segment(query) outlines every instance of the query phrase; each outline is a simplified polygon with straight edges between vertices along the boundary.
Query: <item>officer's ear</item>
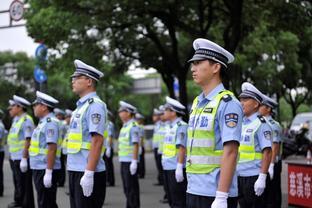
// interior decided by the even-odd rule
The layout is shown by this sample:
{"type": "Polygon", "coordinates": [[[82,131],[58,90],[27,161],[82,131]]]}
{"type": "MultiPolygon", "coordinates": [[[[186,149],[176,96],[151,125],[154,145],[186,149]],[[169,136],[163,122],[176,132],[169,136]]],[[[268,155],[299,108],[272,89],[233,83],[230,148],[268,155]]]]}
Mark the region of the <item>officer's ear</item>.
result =
{"type": "Polygon", "coordinates": [[[221,64],[212,60],[208,60],[210,65],[212,66],[213,73],[215,74],[219,73],[220,75],[221,71],[221,67],[222,68],[221,64]]]}

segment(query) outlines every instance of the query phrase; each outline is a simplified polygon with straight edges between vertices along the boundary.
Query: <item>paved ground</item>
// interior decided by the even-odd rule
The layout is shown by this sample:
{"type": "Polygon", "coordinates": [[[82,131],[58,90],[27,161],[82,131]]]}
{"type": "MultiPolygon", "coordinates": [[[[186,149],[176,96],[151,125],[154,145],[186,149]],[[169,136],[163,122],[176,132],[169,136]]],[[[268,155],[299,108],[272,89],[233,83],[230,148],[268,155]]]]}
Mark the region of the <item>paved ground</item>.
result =
{"type": "MultiPolygon", "coordinates": [[[[152,154],[148,153],[146,156],[146,167],[147,171],[145,179],[140,179],[141,203],[141,208],[164,208],[169,206],[159,203],[159,201],[163,195],[163,191],[162,187],[153,185],[156,181],[156,171],[154,159],[152,154]]],[[[116,181],[116,187],[108,187],[106,193],[107,193],[105,202],[104,207],[111,208],[125,208],[125,198],[123,194],[120,176],[119,171],[119,164],[117,161],[117,156],[114,160],[115,167],[116,181]]],[[[6,208],[8,203],[12,202],[13,196],[13,188],[12,175],[7,158],[4,163],[4,187],[5,185],[4,197],[0,197],[0,208],[6,208]]],[[[283,162],[282,186],[283,194],[283,208],[287,207],[287,165],[283,162]]],[[[60,208],[65,208],[69,207],[69,199],[65,192],[65,188],[58,188],[57,202],[60,208]]]]}

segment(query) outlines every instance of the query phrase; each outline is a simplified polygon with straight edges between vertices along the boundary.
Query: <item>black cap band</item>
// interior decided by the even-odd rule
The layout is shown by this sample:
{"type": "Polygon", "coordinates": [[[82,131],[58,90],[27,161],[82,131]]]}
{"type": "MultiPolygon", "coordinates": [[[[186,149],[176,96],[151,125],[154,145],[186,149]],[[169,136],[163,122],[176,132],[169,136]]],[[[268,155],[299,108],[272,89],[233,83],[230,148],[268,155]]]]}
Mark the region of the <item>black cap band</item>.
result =
{"type": "Polygon", "coordinates": [[[195,51],[195,55],[202,55],[210,57],[214,57],[226,65],[228,62],[228,58],[222,54],[208,49],[207,49],[200,48],[195,51]]]}
{"type": "Polygon", "coordinates": [[[241,98],[247,97],[255,99],[259,102],[262,103],[262,99],[263,100],[261,96],[256,93],[252,91],[246,90],[245,90],[238,96],[241,98]]]}
{"type": "Polygon", "coordinates": [[[100,76],[96,73],[93,72],[89,70],[84,68],[79,67],[77,68],[76,69],[75,73],[79,73],[89,75],[94,78],[98,80],[99,78],[100,80],[100,76]]]}
{"type": "Polygon", "coordinates": [[[35,104],[40,103],[48,106],[54,108],[55,107],[55,103],[45,100],[41,98],[39,98],[37,97],[35,101],[32,103],[35,104]]]}

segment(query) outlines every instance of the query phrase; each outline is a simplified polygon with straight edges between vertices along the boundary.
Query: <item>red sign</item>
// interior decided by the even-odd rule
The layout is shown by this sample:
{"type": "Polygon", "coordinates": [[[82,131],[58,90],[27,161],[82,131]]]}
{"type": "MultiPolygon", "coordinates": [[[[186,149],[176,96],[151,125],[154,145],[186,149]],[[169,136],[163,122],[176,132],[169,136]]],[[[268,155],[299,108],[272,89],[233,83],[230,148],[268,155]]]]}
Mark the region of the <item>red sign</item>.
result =
{"type": "Polygon", "coordinates": [[[288,203],[294,205],[299,205],[312,208],[312,166],[308,166],[298,165],[292,163],[288,163],[288,203]]]}

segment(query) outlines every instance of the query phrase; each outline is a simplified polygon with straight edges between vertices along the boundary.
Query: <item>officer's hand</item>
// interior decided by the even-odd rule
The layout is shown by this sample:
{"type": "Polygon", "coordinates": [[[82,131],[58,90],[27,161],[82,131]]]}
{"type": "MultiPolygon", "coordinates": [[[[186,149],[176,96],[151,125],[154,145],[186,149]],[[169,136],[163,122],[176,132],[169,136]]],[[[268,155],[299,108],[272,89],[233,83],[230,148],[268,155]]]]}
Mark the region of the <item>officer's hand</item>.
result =
{"type": "Polygon", "coordinates": [[[135,175],[137,171],[137,165],[138,167],[137,162],[137,160],[134,160],[134,158],[131,162],[130,167],[130,171],[131,175],[135,175]]]}
{"type": "Polygon", "coordinates": [[[228,193],[219,191],[217,191],[216,194],[215,200],[213,202],[211,206],[211,208],[227,208],[227,203],[228,193]]]}
{"type": "Polygon", "coordinates": [[[105,154],[107,158],[110,158],[111,156],[111,147],[107,147],[105,154]]]}
{"type": "Polygon", "coordinates": [[[267,174],[260,173],[257,180],[254,185],[254,189],[255,193],[257,196],[261,196],[264,191],[264,190],[266,186],[266,180],[267,174]]]}
{"type": "Polygon", "coordinates": [[[20,168],[21,172],[25,173],[27,171],[28,167],[27,158],[22,158],[20,164],[20,168]]]}
{"type": "Polygon", "coordinates": [[[87,197],[91,196],[92,192],[93,192],[94,178],[94,171],[86,170],[85,169],[84,175],[82,177],[80,181],[80,185],[81,185],[83,191],[83,195],[87,197]]]}
{"type": "Polygon", "coordinates": [[[43,178],[43,185],[44,183],[45,188],[50,188],[52,185],[52,171],[54,170],[50,169],[46,169],[45,172],[45,174],[43,178]]]}
{"type": "Polygon", "coordinates": [[[183,173],[183,164],[179,163],[178,163],[176,168],[175,175],[176,180],[178,183],[183,181],[184,180],[183,173]]]}
{"type": "Polygon", "coordinates": [[[272,181],[274,174],[274,163],[270,163],[270,165],[268,170],[269,176],[270,174],[270,178],[272,181]]]}

